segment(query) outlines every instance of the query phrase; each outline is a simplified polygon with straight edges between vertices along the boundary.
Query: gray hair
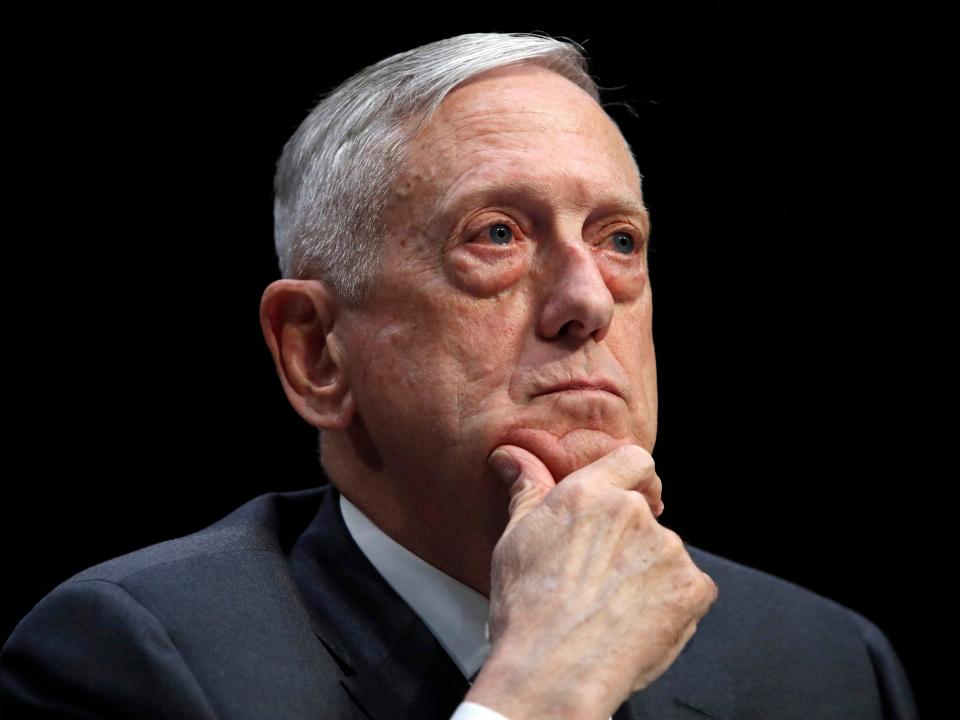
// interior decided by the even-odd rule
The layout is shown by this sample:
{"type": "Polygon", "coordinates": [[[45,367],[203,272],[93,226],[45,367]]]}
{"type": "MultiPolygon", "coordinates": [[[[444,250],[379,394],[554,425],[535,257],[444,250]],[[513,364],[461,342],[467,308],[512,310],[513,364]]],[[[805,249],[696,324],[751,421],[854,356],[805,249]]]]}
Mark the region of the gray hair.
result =
{"type": "Polygon", "coordinates": [[[525,61],[543,66],[572,81],[599,102],[598,88],[587,72],[587,63],[580,45],[545,36],[529,34],[477,34],[444,39],[383,59],[352,76],[318,103],[284,146],[274,180],[274,236],[281,273],[284,278],[321,278],[348,304],[357,305],[370,298],[381,267],[382,217],[408,145],[454,87],[485,71],[525,61]]]}

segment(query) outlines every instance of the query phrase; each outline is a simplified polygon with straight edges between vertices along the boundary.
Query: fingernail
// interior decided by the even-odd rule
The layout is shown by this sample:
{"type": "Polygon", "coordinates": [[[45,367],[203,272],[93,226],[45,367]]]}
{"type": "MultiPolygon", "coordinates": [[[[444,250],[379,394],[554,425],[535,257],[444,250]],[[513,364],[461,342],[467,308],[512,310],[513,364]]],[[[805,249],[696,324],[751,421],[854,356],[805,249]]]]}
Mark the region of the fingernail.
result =
{"type": "Polygon", "coordinates": [[[493,471],[503,483],[508,484],[512,483],[518,476],[520,472],[519,466],[511,457],[508,453],[502,450],[497,450],[488,457],[488,464],[493,471]]]}

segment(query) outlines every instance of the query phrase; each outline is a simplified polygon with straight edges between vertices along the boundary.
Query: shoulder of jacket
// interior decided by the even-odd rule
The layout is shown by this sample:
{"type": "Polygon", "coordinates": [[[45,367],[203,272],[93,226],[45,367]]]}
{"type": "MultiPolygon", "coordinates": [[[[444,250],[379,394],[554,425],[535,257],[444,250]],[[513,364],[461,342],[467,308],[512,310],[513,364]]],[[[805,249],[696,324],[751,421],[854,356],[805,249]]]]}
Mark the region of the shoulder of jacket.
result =
{"type": "Polygon", "coordinates": [[[189,535],[160,542],[105,561],[87,568],[65,581],[62,585],[94,580],[119,583],[135,575],[173,563],[192,561],[212,562],[219,555],[242,552],[262,552],[280,554],[284,551],[284,546],[298,535],[311,520],[323,498],[328,494],[329,485],[302,491],[269,493],[252,499],[209,526],[189,535]]]}
{"type": "Polygon", "coordinates": [[[732,616],[742,623],[763,623],[775,628],[780,622],[782,628],[802,628],[815,635],[818,627],[824,632],[841,632],[862,640],[873,624],[856,611],[799,584],[772,574],[717,555],[688,544],[687,549],[695,563],[712,577],[718,586],[719,596],[715,606],[720,616],[732,616]]]}

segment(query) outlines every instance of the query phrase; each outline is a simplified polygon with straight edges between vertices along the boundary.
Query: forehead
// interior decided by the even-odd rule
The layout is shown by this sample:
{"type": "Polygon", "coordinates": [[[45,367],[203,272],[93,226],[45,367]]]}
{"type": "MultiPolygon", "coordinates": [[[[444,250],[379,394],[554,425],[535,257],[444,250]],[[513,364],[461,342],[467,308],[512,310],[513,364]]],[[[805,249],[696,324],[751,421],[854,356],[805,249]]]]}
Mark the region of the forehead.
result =
{"type": "Polygon", "coordinates": [[[426,210],[439,211],[475,188],[500,186],[504,192],[519,189],[577,203],[589,204],[609,196],[642,204],[641,183],[632,159],[617,126],[585,91],[560,75],[539,66],[517,65],[480,74],[453,90],[411,144],[407,164],[397,185],[397,194],[407,201],[415,200],[426,210]]]}

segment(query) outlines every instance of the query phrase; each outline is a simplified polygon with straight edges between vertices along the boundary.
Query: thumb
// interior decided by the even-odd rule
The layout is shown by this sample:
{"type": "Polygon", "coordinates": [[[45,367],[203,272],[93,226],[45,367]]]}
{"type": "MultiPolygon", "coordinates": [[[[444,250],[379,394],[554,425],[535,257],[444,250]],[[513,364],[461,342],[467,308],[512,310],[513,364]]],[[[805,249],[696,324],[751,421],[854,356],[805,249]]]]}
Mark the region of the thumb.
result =
{"type": "Polygon", "coordinates": [[[488,456],[488,465],[494,473],[508,488],[510,496],[509,514],[510,518],[504,534],[508,533],[524,517],[535,508],[556,485],[551,473],[537,456],[522,448],[510,445],[500,445],[488,456]]]}

